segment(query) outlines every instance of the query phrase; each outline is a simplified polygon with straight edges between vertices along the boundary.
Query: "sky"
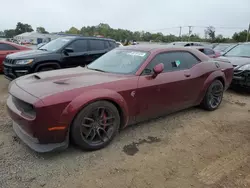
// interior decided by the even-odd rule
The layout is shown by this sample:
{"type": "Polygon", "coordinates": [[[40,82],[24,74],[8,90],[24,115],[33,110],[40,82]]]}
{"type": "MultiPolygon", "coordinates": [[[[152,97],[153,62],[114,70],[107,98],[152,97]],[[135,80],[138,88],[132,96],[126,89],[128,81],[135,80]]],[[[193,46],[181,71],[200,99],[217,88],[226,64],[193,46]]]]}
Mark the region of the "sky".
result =
{"type": "Polygon", "coordinates": [[[1,9],[0,14],[0,31],[6,29],[15,28],[17,22],[28,23],[34,28],[41,26],[50,32],[57,32],[67,30],[73,26],[79,29],[84,26],[92,26],[101,23],[106,23],[115,28],[130,29],[128,30],[137,31],[161,32],[164,34],[172,34],[179,35],[179,27],[182,26],[182,34],[188,34],[188,26],[192,26],[192,32],[203,36],[205,27],[212,25],[216,30],[216,34],[222,34],[225,36],[230,36],[234,33],[248,28],[250,21],[250,0],[161,0],[39,0],[0,0],[1,9]]]}

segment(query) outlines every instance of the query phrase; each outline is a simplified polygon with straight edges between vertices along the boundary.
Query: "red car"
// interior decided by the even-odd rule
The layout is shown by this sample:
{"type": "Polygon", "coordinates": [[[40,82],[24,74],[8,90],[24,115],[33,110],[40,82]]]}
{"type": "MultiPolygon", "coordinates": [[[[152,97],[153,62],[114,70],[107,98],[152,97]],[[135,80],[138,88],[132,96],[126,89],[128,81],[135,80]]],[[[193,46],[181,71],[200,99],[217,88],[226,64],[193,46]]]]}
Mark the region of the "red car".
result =
{"type": "Polygon", "coordinates": [[[31,49],[24,46],[18,45],[14,43],[4,41],[0,41],[0,71],[2,74],[3,70],[3,62],[6,56],[9,54],[25,50],[29,50],[31,49]]]}
{"type": "Polygon", "coordinates": [[[116,48],[102,56],[86,67],[81,67],[37,73],[21,77],[13,81],[9,87],[10,95],[7,100],[7,106],[9,114],[13,121],[13,128],[16,133],[29,147],[38,152],[46,152],[58,149],[67,148],[70,139],[83,149],[88,150],[96,150],[105,147],[115,136],[118,130],[141,121],[162,116],[166,114],[193,106],[200,105],[207,110],[216,110],[222,101],[223,93],[231,83],[233,74],[233,66],[227,61],[214,61],[197,50],[189,48],[168,48],[163,46],[143,45],[116,48]]]}
{"type": "Polygon", "coordinates": [[[221,53],[217,51],[214,51],[213,49],[203,46],[193,46],[189,48],[195,48],[200,51],[206,55],[211,58],[216,58],[221,56],[221,53]]]}

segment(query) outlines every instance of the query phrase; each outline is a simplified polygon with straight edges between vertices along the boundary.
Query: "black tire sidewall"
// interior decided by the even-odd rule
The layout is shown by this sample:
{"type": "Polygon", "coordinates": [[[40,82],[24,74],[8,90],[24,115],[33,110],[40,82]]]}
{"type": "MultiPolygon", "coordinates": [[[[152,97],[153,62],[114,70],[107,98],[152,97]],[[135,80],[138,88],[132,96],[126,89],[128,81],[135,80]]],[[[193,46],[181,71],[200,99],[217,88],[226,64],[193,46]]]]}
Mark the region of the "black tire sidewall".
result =
{"type": "Polygon", "coordinates": [[[222,101],[224,92],[223,90],[221,97],[220,103],[215,107],[212,107],[209,101],[209,95],[214,85],[219,84],[220,84],[224,91],[224,89],[224,87],[221,81],[219,80],[214,80],[210,85],[208,88],[205,96],[202,103],[204,104],[202,104],[203,108],[205,108],[207,110],[212,111],[217,109],[220,105],[222,101]]]}
{"type": "Polygon", "coordinates": [[[79,112],[75,118],[71,127],[70,133],[72,141],[83,150],[97,150],[103,148],[109,144],[113,139],[117,133],[119,129],[120,125],[120,116],[118,111],[116,107],[111,103],[107,101],[97,101],[90,104],[85,107],[79,112]],[[82,138],[80,130],[80,124],[82,120],[90,110],[91,111],[99,107],[105,107],[111,109],[114,114],[115,118],[114,129],[115,129],[113,133],[108,141],[103,143],[99,145],[91,145],[84,140],[82,138]]]}

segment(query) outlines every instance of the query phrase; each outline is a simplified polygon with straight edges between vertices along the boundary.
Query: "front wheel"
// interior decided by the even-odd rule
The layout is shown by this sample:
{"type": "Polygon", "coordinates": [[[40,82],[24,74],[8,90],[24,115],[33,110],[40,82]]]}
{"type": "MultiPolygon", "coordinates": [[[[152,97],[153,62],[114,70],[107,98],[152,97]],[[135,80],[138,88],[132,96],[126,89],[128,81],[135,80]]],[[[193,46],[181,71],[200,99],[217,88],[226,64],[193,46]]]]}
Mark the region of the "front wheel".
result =
{"type": "Polygon", "coordinates": [[[206,110],[212,111],[218,108],[220,105],[222,101],[224,89],[224,87],[221,81],[220,80],[216,80],[212,82],[212,83],[207,90],[207,91],[203,100],[201,103],[201,106],[206,110]]]}
{"type": "Polygon", "coordinates": [[[79,112],[74,121],[71,128],[71,137],[75,144],[84,150],[97,150],[103,148],[109,144],[115,136],[118,131],[120,124],[120,116],[118,111],[116,107],[112,103],[105,101],[99,101],[92,103],[87,106],[79,112]]]}

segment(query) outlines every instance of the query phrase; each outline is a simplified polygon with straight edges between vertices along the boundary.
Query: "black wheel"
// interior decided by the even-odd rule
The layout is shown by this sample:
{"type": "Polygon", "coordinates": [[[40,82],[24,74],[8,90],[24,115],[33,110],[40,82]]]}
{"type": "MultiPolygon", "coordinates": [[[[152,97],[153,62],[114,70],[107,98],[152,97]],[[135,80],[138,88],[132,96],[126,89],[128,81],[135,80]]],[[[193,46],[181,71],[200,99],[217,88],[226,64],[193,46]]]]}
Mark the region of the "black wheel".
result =
{"type": "Polygon", "coordinates": [[[215,80],[209,87],[201,104],[202,107],[207,110],[212,111],[218,108],[222,101],[224,89],[224,87],[221,81],[219,80],[215,80]]]}
{"type": "Polygon", "coordinates": [[[116,107],[112,103],[105,101],[98,101],[93,103],[92,103],[85,107],[76,117],[71,128],[71,137],[74,143],[84,150],[97,150],[103,148],[109,144],[115,136],[118,131],[120,124],[120,118],[119,113],[116,107]]]}

